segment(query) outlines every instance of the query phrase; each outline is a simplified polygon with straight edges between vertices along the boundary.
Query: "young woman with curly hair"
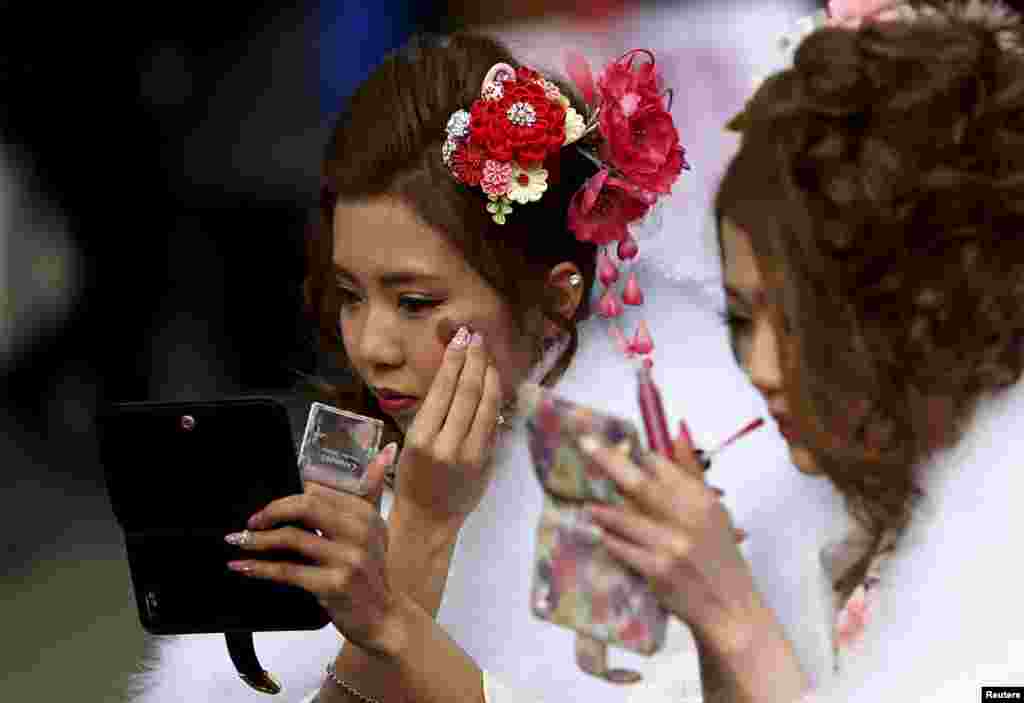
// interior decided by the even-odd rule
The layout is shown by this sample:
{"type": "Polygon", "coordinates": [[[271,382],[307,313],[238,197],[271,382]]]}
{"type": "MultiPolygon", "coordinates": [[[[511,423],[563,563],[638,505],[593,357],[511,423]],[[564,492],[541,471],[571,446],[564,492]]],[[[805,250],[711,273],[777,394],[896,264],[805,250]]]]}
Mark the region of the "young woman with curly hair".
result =
{"type": "Polygon", "coordinates": [[[883,21],[834,22],[802,41],[792,67],[768,78],[736,121],[743,140],[721,184],[716,200],[728,325],[736,358],[774,415],[799,470],[827,478],[846,502],[852,525],[848,538],[822,549],[821,561],[830,581],[829,609],[817,610],[818,595],[807,589],[807,620],[830,614],[820,627],[805,626],[797,637],[816,639],[818,648],[832,652],[832,666],[813,675],[796,654],[795,640],[760,594],[749,566],[731,539],[731,517],[707,491],[695,462],[679,467],[655,459],[656,480],[638,483],[634,466],[598,447],[595,451],[637,504],[633,511],[595,509],[610,549],[650,578],[671,610],[692,627],[700,650],[706,700],[794,701],[813,689],[820,700],[969,700],[979,696],[981,684],[1024,684],[1024,610],[1019,605],[1022,478],[1018,459],[1024,447],[1014,426],[1024,412],[1024,391],[1018,383],[1024,363],[1024,65],[1017,19],[989,3],[889,3],[875,3],[883,21]]]}

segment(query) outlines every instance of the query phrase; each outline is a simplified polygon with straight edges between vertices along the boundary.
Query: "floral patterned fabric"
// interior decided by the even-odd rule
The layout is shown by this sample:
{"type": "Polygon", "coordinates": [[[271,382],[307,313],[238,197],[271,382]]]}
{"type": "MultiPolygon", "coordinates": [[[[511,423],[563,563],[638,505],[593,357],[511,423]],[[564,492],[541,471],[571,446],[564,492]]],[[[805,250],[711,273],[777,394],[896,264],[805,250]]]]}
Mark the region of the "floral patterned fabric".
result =
{"type": "Polygon", "coordinates": [[[665,639],[668,616],[641,576],[617,562],[599,540],[597,528],[581,512],[586,500],[617,504],[623,502],[614,485],[577,447],[576,438],[582,434],[597,434],[642,465],[641,444],[636,428],[630,423],[566,401],[537,386],[532,395],[522,394],[532,463],[545,492],[544,505],[537,531],[537,546],[531,604],[535,616],[577,631],[576,659],[580,669],[619,683],[634,683],[640,676],[634,672],[607,669],[605,646],[611,645],[650,655],[661,649],[665,639]]]}

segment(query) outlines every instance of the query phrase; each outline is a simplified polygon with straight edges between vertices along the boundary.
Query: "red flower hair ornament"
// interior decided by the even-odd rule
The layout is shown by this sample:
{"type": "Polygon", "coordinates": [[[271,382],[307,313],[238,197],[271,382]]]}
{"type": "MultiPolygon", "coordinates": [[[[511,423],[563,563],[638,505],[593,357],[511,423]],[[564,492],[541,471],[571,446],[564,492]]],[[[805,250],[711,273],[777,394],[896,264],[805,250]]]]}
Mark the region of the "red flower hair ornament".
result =
{"type": "MultiPolygon", "coordinates": [[[[598,170],[572,198],[567,215],[567,227],[579,240],[592,242],[608,250],[601,255],[610,267],[612,252],[623,264],[635,257],[639,249],[628,228],[646,216],[660,197],[668,194],[683,170],[689,168],[671,112],[671,91],[663,90],[653,52],[634,49],[606,66],[595,81],[587,61],[577,52],[568,52],[566,70],[585,102],[584,114],[579,114],[555,84],[530,68],[499,63],[492,67],[483,80],[480,97],[469,108],[452,113],[446,128],[447,137],[442,148],[442,159],[458,182],[481,189],[489,200],[486,206],[496,224],[504,224],[515,206],[538,202],[547,190],[549,173],[545,166],[555,168],[563,148],[572,146],[594,163],[598,170]]],[[[612,304],[614,280],[601,279],[607,289],[598,313],[607,318],[622,315],[622,305],[612,304]]],[[[621,302],[635,306],[642,304],[642,294],[632,274],[621,302]]],[[[652,347],[645,331],[637,345],[628,342],[622,349],[627,355],[649,353],[652,347]]],[[[622,339],[621,331],[615,326],[613,337],[622,339]]]]}

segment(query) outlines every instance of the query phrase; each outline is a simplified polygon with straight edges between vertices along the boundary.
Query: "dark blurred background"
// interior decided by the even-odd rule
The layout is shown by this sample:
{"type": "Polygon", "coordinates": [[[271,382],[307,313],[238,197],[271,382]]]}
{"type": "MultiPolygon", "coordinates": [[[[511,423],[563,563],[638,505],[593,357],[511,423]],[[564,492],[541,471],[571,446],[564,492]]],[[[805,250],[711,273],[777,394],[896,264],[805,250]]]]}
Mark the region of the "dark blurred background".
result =
{"type": "Polygon", "coordinates": [[[0,609],[6,632],[0,643],[0,700],[120,701],[125,676],[136,668],[143,645],[117,527],[107,502],[92,429],[95,410],[108,401],[196,398],[251,393],[288,394],[300,373],[316,372],[317,359],[309,326],[302,315],[303,240],[318,198],[320,156],[332,120],[343,100],[388,51],[402,44],[410,33],[517,22],[563,11],[595,33],[634,9],[689,3],[594,0],[581,10],[573,0],[402,2],[398,0],[327,0],[288,7],[184,2],[120,7],[94,4],[0,3],[0,397],[0,482],[3,498],[0,529],[5,544],[0,609]]]}

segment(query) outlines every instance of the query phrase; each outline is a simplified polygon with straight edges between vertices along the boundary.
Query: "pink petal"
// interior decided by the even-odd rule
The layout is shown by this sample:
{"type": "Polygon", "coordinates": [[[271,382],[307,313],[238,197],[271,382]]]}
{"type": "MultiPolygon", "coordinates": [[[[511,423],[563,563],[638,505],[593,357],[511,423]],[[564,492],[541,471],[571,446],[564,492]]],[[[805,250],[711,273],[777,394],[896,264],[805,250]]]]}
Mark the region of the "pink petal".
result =
{"type": "Polygon", "coordinates": [[[597,267],[598,277],[602,284],[607,287],[615,283],[619,277],[619,271],[605,253],[602,250],[599,254],[597,267]]]}
{"type": "Polygon", "coordinates": [[[600,299],[598,311],[601,316],[607,318],[615,318],[621,316],[625,310],[613,294],[613,288],[608,288],[600,299]]]}
{"type": "Polygon", "coordinates": [[[582,54],[573,50],[566,51],[566,68],[567,74],[575,84],[586,104],[590,105],[594,103],[595,87],[593,76],[589,64],[582,54]]]}
{"type": "Polygon", "coordinates": [[[635,273],[631,273],[625,287],[623,295],[623,302],[628,305],[634,306],[638,306],[643,304],[644,299],[642,291],[639,286],[636,279],[635,273]]]}
{"type": "Polygon", "coordinates": [[[603,169],[588,180],[584,186],[585,190],[583,195],[582,210],[584,214],[588,213],[593,207],[609,175],[608,169],[603,169]]]}
{"type": "Polygon", "coordinates": [[[635,258],[638,253],[638,246],[636,241],[632,237],[628,237],[619,243],[617,253],[619,258],[625,261],[635,258]]]}
{"type": "Polygon", "coordinates": [[[630,344],[632,350],[638,354],[648,354],[652,352],[654,348],[654,344],[647,325],[645,321],[641,320],[634,338],[630,344]]]}

